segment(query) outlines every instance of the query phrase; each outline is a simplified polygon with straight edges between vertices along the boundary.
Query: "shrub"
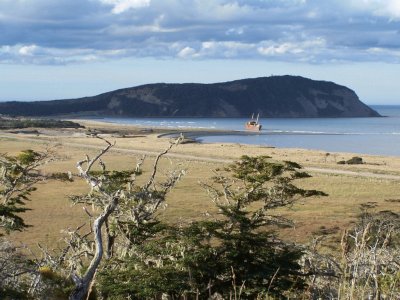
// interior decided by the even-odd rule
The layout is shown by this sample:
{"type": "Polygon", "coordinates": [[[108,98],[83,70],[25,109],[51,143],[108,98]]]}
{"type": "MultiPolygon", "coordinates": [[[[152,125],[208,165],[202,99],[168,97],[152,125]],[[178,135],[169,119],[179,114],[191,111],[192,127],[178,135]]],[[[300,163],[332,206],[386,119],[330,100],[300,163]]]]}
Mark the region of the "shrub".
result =
{"type": "Polygon", "coordinates": [[[345,162],[347,163],[345,164],[363,164],[363,159],[360,157],[353,157],[345,162]]]}
{"type": "Polygon", "coordinates": [[[280,240],[276,237],[274,229],[280,226],[289,226],[291,221],[273,213],[274,209],[291,205],[299,198],[326,194],[313,190],[305,190],[297,187],[292,183],[297,179],[310,177],[307,173],[298,171],[302,167],[292,162],[273,163],[267,156],[255,157],[244,156],[241,160],[222,170],[217,171],[212,183],[203,185],[220,211],[217,219],[194,222],[188,225],[165,227],[154,235],[143,240],[141,244],[136,246],[133,255],[114,261],[114,266],[99,274],[100,292],[108,297],[133,298],[159,298],[166,294],[174,298],[207,298],[216,293],[225,298],[233,297],[253,299],[261,295],[272,295],[280,297],[293,291],[305,289],[304,281],[300,275],[300,266],[298,262],[303,251],[295,245],[280,240]],[[161,284],[156,288],[157,283],[161,284]]]}

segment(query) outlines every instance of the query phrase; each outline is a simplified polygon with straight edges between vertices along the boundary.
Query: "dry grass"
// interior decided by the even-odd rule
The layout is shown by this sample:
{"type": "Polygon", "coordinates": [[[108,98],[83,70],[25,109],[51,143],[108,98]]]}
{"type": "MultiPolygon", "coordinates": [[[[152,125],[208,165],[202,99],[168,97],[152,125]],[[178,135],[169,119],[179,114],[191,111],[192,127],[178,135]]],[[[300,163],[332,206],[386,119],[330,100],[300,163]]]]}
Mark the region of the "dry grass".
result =
{"type": "MultiPolygon", "coordinates": [[[[377,210],[389,210],[400,212],[400,203],[384,201],[388,199],[398,199],[398,181],[339,175],[321,174],[315,173],[313,178],[298,183],[304,187],[321,190],[329,194],[329,196],[301,201],[289,210],[279,212],[295,220],[296,228],[283,231],[286,238],[297,241],[307,241],[314,232],[323,226],[345,228],[354,220],[359,211],[360,204],[367,202],[376,202],[377,210]]],[[[24,218],[32,227],[21,233],[14,233],[9,237],[15,241],[21,241],[31,246],[39,242],[46,244],[55,245],[61,236],[59,231],[68,227],[74,227],[86,221],[82,207],[71,207],[67,195],[87,192],[86,184],[79,180],[74,183],[62,183],[53,181],[40,185],[27,206],[33,210],[25,213],[24,218]]],[[[359,169],[382,173],[396,173],[400,166],[400,158],[365,156],[364,160],[371,164],[359,166],[340,166],[335,163],[333,155],[328,156],[323,152],[294,149],[289,150],[231,144],[197,145],[181,145],[173,152],[188,155],[229,159],[237,159],[242,155],[269,155],[278,160],[292,160],[308,166],[355,170],[359,169]]],[[[168,197],[168,207],[162,214],[162,218],[173,223],[203,218],[208,212],[215,213],[215,207],[197,182],[211,178],[213,169],[224,165],[220,163],[202,162],[193,160],[173,158],[163,160],[160,167],[162,172],[172,168],[187,168],[187,174],[168,197]]],[[[102,145],[100,140],[62,135],[49,137],[23,137],[15,139],[0,138],[0,152],[12,155],[26,149],[42,150],[46,144],[64,143],[56,150],[64,159],[47,167],[45,172],[66,171],[75,171],[75,164],[78,159],[82,159],[86,153],[92,155],[98,152],[90,145],[102,145]]],[[[110,138],[117,140],[117,148],[159,151],[165,148],[167,144],[166,139],[157,139],[155,135],[145,137],[127,138],[110,138]]],[[[112,151],[103,158],[110,169],[122,169],[133,168],[139,154],[129,153],[121,151],[112,151]]],[[[144,166],[143,181],[153,162],[150,156],[144,166]]],[[[336,160],[349,159],[352,154],[335,154],[336,160]]]]}

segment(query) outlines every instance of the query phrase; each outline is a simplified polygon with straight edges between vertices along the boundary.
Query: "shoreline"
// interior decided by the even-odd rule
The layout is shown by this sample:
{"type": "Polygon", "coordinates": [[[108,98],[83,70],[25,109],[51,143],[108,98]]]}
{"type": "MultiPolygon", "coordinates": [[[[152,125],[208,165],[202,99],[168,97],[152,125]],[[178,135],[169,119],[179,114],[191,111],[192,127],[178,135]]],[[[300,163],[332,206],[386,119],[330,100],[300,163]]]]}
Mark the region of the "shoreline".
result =
{"type": "Polygon", "coordinates": [[[288,135],[292,135],[296,136],[301,135],[313,136],[316,135],[331,136],[331,135],[335,136],[339,136],[344,135],[342,136],[355,135],[363,135],[359,134],[334,133],[312,132],[296,132],[274,131],[248,131],[242,130],[244,131],[226,130],[207,130],[199,129],[187,130],[176,132],[180,129],[172,129],[174,132],[160,134],[158,137],[162,138],[163,137],[177,137],[177,135],[181,133],[188,137],[192,138],[196,138],[208,136],[222,136],[226,135],[249,136],[260,136],[283,135],[287,136],[288,135]]]}
{"type": "MultiPolygon", "coordinates": [[[[36,129],[35,133],[31,133],[28,129],[24,129],[19,133],[7,133],[20,137],[24,136],[40,140],[58,139],[61,144],[64,139],[73,140],[79,140],[84,145],[88,142],[87,137],[94,132],[103,136],[117,141],[117,143],[127,148],[136,148],[148,151],[156,151],[162,149],[169,139],[173,138],[183,133],[186,138],[194,140],[191,147],[185,145],[185,151],[189,151],[196,155],[200,155],[204,154],[221,158],[237,159],[242,155],[264,155],[265,149],[271,149],[267,155],[277,156],[284,160],[291,159],[305,165],[313,166],[323,164],[330,160],[334,162],[337,168],[336,161],[347,160],[354,156],[361,156],[375,165],[390,165],[389,161],[399,161],[397,169],[392,169],[390,174],[400,174],[400,157],[389,155],[361,153],[349,151],[330,151],[306,148],[304,147],[281,147],[269,144],[256,144],[232,142],[207,142],[199,141],[200,137],[213,136],[240,135],[245,136],[270,135],[269,133],[265,133],[230,130],[232,131],[214,129],[208,130],[188,128],[182,129],[176,129],[143,126],[139,126],[132,124],[126,124],[112,123],[82,119],[78,122],[86,128],[78,129],[60,129],[28,128],[31,129],[36,129]]],[[[363,168],[362,164],[359,167],[363,168]]]]}
{"type": "MultiPolygon", "coordinates": [[[[303,170],[313,176],[309,181],[310,188],[326,191],[330,198],[322,198],[307,202],[300,202],[294,211],[284,212],[295,216],[297,232],[291,231],[286,234],[292,238],[303,239],[321,226],[337,226],[345,228],[357,213],[359,205],[366,202],[378,201],[380,211],[389,208],[398,210],[398,184],[400,180],[400,157],[362,155],[364,165],[337,165],[338,161],[350,159],[358,154],[343,152],[331,152],[293,148],[281,148],[233,143],[184,143],[172,148],[162,163],[162,170],[170,170],[173,166],[187,170],[187,174],[172,192],[169,199],[169,207],[166,211],[165,219],[175,220],[183,216],[187,220],[199,218],[199,212],[209,211],[212,206],[207,196],[198,183],[214,176],[213,170],[225,167],[229,164],[240,159],[242,155],[255,156],[269,156],[274,161],[293,161],[303,166],[303,170]]],[[[165,135],[172,131],[153,128],[151,132],[143,132],[144,127],[134,127],[130,125],[108,124],[100,122],[81,122],[85,129],[38,129],[38,133],[12,133],[0,130],[0,152],[12,156],[26,149],[41,151],[46,148],[55,149],[62,159],[46,167],[47,172],[76,172],[76,162],[87,156],[94,157],[104,146],[104,140],[94,138],[88,129],[116,145],[103,158],[109,169],[124,170],[134,167],[140,158],[147,156],[146,165],[148,175],[151,169],[153,159],[170,145],[171,138],[165,135]]],[[[82,207],[71,207],[67,199],[69,194],[78,194],[87,190],[78,183],[68,183],[50,182],[33,194],[33,201],[28,203],[28,207],[34,209],[24,214],[33,227],[25,232],[13,235],[15,240],[24,241],[34,244],[59,235],[60,230],[69,226],[77,226],[87,219],[85,214],[81,219],[82,207]],[[43,234],[43,224],[53,224],[47,228],[46,236],[43,234]],[[48,213],[42,214],[43,208],[48,213]]],[[[186,130],[195,135],[201,131],[186,130]]],[[[179,135],[180,130],[174,132],[179,135]]],[[[212,130],[211,134],[218,133],[212,130]]]]}
{"type": "Polygon", "coordinates": [[[188,143],[215,144],[226,143],[260,146],[289,149],[302,149],[316,151],[322,151],[332,153],[352,153],[356,156],[365,155],[396,157],[400,157],[400,135],[390,132],[386,133],[368,132],[337,132],[316,128],[316,130],[300,128],[292,130],[278,130],[277,127],[259,131],[250,131],[235,128],[230,130],[200,127],[196,128],[189,126],[176,127],[164,126],[151,126],[155,124],[126,124],[106,122],[97,120],[80,120],[81,124],[85,124],[89,127],[93,125],[110,129],[110,128],[127,131],[132,130],[141,134],[154,133],[160,138],[177,138],[182,132],[188,143]]]}
{"type": "Polygon", "coordinates": [[[234,130],[209,129],[185,127],[186,128],[169,128],[154,126],[142,126],[134,124],[128,124],[114,123],[97,120],[86,119],[73,120],[86,127],[84,130],[89,130],[92,128],[106,134],[110,134],[114,137],[144,136],[155,135],[159,138],[172,138],[177,136],[181,133],[184,133],[185,137],[196,140],[200,144],[208,144],[212,145],[219,144],[239,144],[243,147],[256,147],[281,149],[287,151],[307,151],[314,152],[331,153],[335,155],[339,155],[343,154],[357,156],[364,155],[362,156],[400,158],[400,155],[375,154],[347,151],[333,151],[321,150],[316,148],[298,147],[288,147],[263,144],[228,142],[220,141],[207,143],[200,140],[201,137],[216,136],[272,136],[283,135],[281,136],[298,135],[308,136],[313,135],[341,135],[339,134],[322,133],[284,132],[272,132],[266,131],[256,132],[241,130],[242,131],[234,130]]]}
{"type": "Polygon", "coordinates": [[[394,175],[400,174],[400,157],[396,156],[377,154],[358,153],[350,151],[329,151],[298,147],[278,147],[274,145],[260,144],[248,144],[233,142],[213,142],[209,143],[199,142],[200,136],[237,135],[249,136],[261,134],[257,132],[214,130],[207,130],[188,128],[170,129],[129,124],[122,124],[80,119],[79,123],[86,127],[81,129],[50,129],[36,128],[38,133],[14,133],[13,136],[23,138],[23,136],[28,138],[48,140],[57,140],[62,144],[65,140],[78,141],[84,145],[93,141],[88,140],[88,134],[95,132],[105,137],[116,141],[123,148],[137,149],[152,152],[162,150],[171,138],[183,132],[185,137],[194,141],[177,148],[176,152],[188,152],[189,155],[214,157],[224,159],[239,159],[243,154],[252,156],[263,155],[273,156],[281,160],[292,160],[309,167],[324,167],[344,169],[359,170],[371,169],[372,173],[384,166],[386,171],[381,170],[377,171],[394,175]],[[355,156],[361,156],[367,163],[363,165],[337,165],[336,161],[347,160],[355,156]]]}

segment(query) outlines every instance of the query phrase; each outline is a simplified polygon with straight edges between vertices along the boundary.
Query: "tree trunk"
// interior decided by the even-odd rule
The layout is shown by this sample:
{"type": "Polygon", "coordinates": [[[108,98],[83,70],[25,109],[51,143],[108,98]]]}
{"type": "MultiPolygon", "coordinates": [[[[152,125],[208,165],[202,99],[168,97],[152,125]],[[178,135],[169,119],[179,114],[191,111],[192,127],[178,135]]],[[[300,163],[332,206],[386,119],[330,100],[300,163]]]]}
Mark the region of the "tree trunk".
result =
{"type": "Polygon", "coordinates": [[[103,212],[95,221],[93,225],[94,236],[95,238],[96,250],[95,255],[90,264],[86,272],[82,278],[81,278],[75,274],[72,274],[72,278],[76,286],[70,295],[69,300],[85,300],[98,267],[101,261],[103,254],[103,245],[102,234],[101,230],[104,223],[108,218],[111,213],[116,209],[118,202],[118,197],[113,197],[110,202],[105,208],[103,212]]]}

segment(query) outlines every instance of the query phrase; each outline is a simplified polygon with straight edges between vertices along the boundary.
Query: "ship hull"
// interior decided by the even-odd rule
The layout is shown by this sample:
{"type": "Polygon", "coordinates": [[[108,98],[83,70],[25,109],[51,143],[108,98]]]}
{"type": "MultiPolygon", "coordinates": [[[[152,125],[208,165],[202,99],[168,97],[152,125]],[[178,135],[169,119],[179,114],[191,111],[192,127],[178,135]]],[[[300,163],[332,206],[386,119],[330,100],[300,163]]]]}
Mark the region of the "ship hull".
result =
{"type": "Polygon", "coordinates": [[[254,125],[250,124],[246,124],[245,126],[246,130],[259,131],[261,130],[262,126],[261,124],[254,125]]]}

